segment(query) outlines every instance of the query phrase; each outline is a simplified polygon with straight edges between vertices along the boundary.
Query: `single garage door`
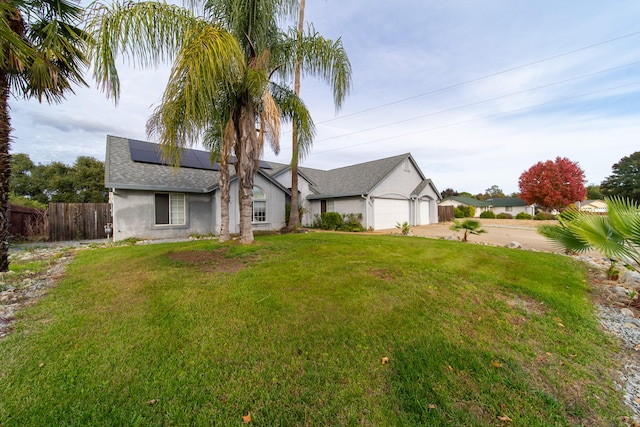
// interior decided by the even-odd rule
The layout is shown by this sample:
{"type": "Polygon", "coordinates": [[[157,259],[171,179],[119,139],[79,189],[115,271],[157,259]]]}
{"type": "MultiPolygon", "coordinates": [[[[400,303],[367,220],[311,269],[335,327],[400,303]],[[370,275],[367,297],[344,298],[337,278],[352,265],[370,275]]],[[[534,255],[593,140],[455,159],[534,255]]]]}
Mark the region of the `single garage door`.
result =
{"type": "Polygon", "coordinates": [[[422,225],[426,225],[430,223],[429,213],[430,203],[428,200],[422,200],[424,201],[420,201],[420,219],[419,224],[422,225]]]}
{"type": "Polygon", "coordinates": [[[374,229],[378,230],[395,228],[396,224],[399,223],[409,222],[409,200],[380,199],[375,199],[374,204],[374,229]]]}

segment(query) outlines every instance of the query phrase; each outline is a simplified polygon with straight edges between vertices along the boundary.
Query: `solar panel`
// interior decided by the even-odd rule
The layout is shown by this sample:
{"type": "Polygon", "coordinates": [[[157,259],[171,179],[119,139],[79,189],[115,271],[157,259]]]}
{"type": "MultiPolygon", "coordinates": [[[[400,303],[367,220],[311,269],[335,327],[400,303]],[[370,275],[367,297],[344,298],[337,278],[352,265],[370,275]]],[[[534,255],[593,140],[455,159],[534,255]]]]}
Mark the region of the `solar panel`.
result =
{"type": "MultiPolygon", "coordinates": [[[[159,146],[158,144],[135,140],[129,140],[129,144],[131,160],[135,162],[162,165],[168,165],[168,163],[163,161],[159,146]]],[[[211,161],[210,153],[205,151],[199,150],[185,149],[181,160],[180,167],[205,170],[220,171],[220,165],[216,162],[212,164],[211,161]]],[[[272,169],[270,165],[260,159],[259,167],[265,169],[272,169]]],[[[234,164],[237,160],[232,156],[229,163],[234,164]]]]}

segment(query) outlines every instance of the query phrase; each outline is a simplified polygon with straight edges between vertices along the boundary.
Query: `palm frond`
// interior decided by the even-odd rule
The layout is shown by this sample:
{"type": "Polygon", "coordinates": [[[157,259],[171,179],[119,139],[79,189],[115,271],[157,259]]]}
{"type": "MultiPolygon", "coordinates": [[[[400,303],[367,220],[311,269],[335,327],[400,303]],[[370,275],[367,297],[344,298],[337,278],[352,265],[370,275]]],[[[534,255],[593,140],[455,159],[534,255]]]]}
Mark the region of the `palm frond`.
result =
{"type": "Polygon", "coordinates": [[[269,84],[269,91],[277,104],[284,119],[295,124],[298,140],[298,159],[303,159],[307,156],[311,148],[315,134],[315,127],[309,111],[303,101],[289,88],[273,83],[269,84]]]}
{"type": "Polygon", "coordinates": [[[608,210],[608,215],[612,225],[627,239],[635,245],[640,245],[640,207],[638,203],[631,199],[616,196],[606,199],[608,210]]]}
{"type": "Polygon", "coordinates": [[[545,225],[538,228],[538,233],[550,240],[552,244],[556,249],[569,251],[570,252],[584,252],[590,249],[590,245],[579,238],[570,228],[559,225],[545,225]]]}
{"type": "MultiPolygon", "coordinates": [[[[162,2],[128,2],[124,4],[114,3],[109,6],[96,4],[91,11],[91,17],[88,27],[94,41],[91,59],[94,64],[94,75],[101,89],[117,100],[120,92],[119,80],[115,64],[116,55],[121,54],[132,64],[143,68],[156,66],[175,57],[181,52],[184,58],[194,58],[194,51],[200,54],[207,51],[210,56],[198,58],[204,61],[197,64],[219,74],[220,69],[236,65],[239,61],[241,54],[237,43],[227,31],[193,15],[189,10],[162,2]],[[194,48],[194,39],[206,43],[206,48],[194,48]],[[204,35],[211,37],[208,41],[204,35]],[[191,47],[187,46],[191,42],[191,47]]],[[[183,67],[176,67],[184,72],[183,67]]]]}

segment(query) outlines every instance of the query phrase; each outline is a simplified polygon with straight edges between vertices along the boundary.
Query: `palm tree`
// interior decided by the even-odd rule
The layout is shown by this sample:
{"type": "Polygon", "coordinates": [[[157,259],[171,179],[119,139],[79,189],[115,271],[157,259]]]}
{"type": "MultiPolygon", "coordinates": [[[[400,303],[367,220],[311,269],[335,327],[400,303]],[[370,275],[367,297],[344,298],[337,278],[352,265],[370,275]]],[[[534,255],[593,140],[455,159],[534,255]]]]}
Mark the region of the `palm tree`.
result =
{"type": "Polygon", "coordinates": [[[455,231],[463,230],[464,234],[462,239],[463,243],[468,241],[468,234],[478,235],[486,232],[486,230],[480,228],[481,224],[479,221],[470,219],[465,220],[461,223],[457,220],[454,219],[454,224],[450,228],[455,231]]]}
{"type": "Polygon", "coordinates": [[[567,252],[583,252],[589,250],[599,251],[614,262],[621,262],[631,269],[638,270],[640,266],[640,205],[632,200],[619,197],[606,198],[608,212],[607,216],[596,215],[572,209],[563,212],[558,218],[559,224],[540,227],[538,232],[567,252]]]}
{"type": "Polygon", "coordinates": [[[9,266],[8,257],[8,201],[10,170],[10,133],[11,129],[8,102],[10,94],[27,98],[35,97],[40,101],[44,99],[48,102],[60,102],[67,91],[73,91],[72,86],[76,84],[86,85],[82,77],[86,62],[83,52],[86,45],[86,34],[75,25],[79,23],[82,13],[82,8],[66,0],[14,1],[2,0],[0,4],[0,39],[2,44],[0,50],[0,271],[7,271],[9,266]]]}
{"type": "MultiPolygon", "coordinates": [[[[303,33],[304,20],[305,0],[300,0],[298,23],[296,37],[298,54],[295,58],[294,69],[294,92],[297,97],[300,93],[301,67],[314,67],[313,61],[305,61],[303,57],[305,50],[316,52],[329,58],[333,64],[328,70],[334,77],[326,79],[332,87],[336,109],[340,108],[343,100],[349,90],[351,81],[351,70],[350,63],[340,41],[332,46],[330,41],[325,40],[317,34],[306,38],[303,33]]],[[[298,195],[299,182],[298,175],[298,169],[299,161],[303,160],[309,152],[311,145],[299,138],[297,126],[293,122],[292,137],[291,182],[291,206],[288,227],[292,231],[300,222],[300,215],[298,195]]]]}
{"type": "MultiPolygon", "coordinates": [[[[109,8],[102,6],[97,9],[91,27],[97,41],[94,52],[97,80],[116,97],[120,91],[115,62],[116,53],[127,53],[139,66],[154,66],[168,58],[174,58],[172,72],[160,104],[147,123],[147,133],[158,137],[167,158],[177,164],[183,148],[202,140],[221,165],[220,183],[222,206],[221,240],[228,240],[229,158],[234,153],[238,161],[234,164],[239,184],[241,243],[253,242],[251,223],[254,174],[266,141],[277,153],[281,118],[296,123],[298,138],[305,144],[310,143],[314,132],[313,123],[304,104],[289,88],[272,80],[274,76],[287,76],[299,51],[294,40],[278,28],[278,21],[295,11],[295,0],[211,0],[204,5],[203,19],[188,10],[158,2],[114,4],[109,8]]],[[[309,50],[304,57],[312,63],[311,72],[331,79],[334,54],[309,50]]]]}

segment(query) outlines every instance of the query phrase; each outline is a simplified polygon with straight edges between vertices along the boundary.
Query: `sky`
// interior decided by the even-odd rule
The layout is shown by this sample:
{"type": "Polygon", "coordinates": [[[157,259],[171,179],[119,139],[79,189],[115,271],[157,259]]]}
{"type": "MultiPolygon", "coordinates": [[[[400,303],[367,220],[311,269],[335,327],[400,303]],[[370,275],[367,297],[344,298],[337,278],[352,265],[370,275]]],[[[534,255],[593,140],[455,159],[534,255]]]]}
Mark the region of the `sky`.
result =
{"type": "MultiPolygon", "coordinates": [[[[640,2],[633,0],[606,2],[599,0],[450,0],[306,0],[305,21],[327,39],[341,39],[352,65],[352,90],[337,113],[329,86],[311,76],[302,81],[301,95],[317,125],[314,146],[300,166],[322,169],[331,169],[410,152],[425,175],[441,191],[448,188],[477,194],[496,184],[507,194],[518,191],[518,177],[535,163],[564,156],[577,163],[585,172],[587,183],[598,184],[612,173],[612,165],[640,148],[640,2]]],[[[79,88],[61,104],[51,105],[17,99],[10,100],[13,134],[11,153],[27,153],[36,164],[57,161],[72,164],[78,156],[91,156],[104,161],[107,134],[149,141],[145,133],[145,122],[161,98],[169,72],[169,66],[140,70],[122,62],[119,66],[122,94],[117,106],[94,86],[90,70],[87,75],[91,88],[79,88]]],[[[284,128],[279,156],[266,149],[264,159],[288,164],[291,154],[291,131],[284,128]]]]}

